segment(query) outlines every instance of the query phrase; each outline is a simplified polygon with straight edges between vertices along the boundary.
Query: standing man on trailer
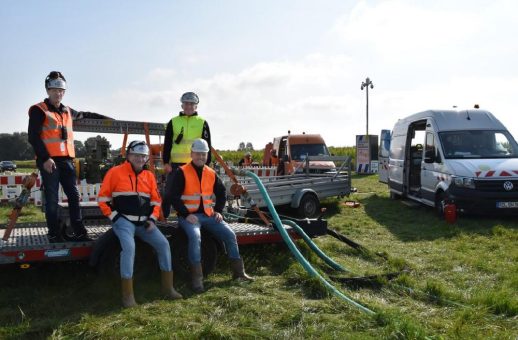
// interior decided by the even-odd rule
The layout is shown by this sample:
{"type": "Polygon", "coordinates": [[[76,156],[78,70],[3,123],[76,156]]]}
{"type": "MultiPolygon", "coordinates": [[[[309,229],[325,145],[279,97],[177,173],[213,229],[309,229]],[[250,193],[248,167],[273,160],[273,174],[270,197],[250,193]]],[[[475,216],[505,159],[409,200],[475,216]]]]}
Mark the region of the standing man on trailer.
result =
{"type": "Polygon", "coordinates": [[[75,153],[72,123],[73,119],[90,118],[108,118],[104,116],[90,112],[78,112],[61,103],[67,87],[66,80],[62,73],[58,71],[53,71],[45,78],[45,87],[48,97],[43,101],[30,107],[29,112],[28,139],[33,148],[36,155],[36,164],[41,173],[44,189],[45,205],[45,215],[48,228],[48,236],[49,242],[54,243],[64,242],[58,220],[58,199],[59,185],[60,183],[68,199],[71,225],[74,231],[74,235],[71,241],[90,241],[83,223],[79,204],[80,196],[76,184],[76,171],[74,163],[75,153]]]}
{"type": "Polygon", "coordinates": [[[173,275],[170,246],[168,241],[156,225],[160,212],[160,199],[154,174],[150,171],[143,168],[149,159],[149,149],[145,141],[132,141],[127,148],[127,161],[122,164],[110,169],[105,176],[98,197],[99,206],[103,214],[111,220],[113,230],[119,239],[122,250],[120,254],[120,272],[122,284],[122,303],[125,308],[132,307],[137,304],[134,298],[133,287],[133,271],[135,252],[135,235],[152,246],[156,251],[161,271],[162,283],[162,292],[168,299],[179,299],[183,297],[173,288],[173,275]]]}
{"type": "Polygon", "coordinates": [[[204,292],[201,258],[201,229],[203,228],[225,243],[225,247],[228,253],[233,273],[233,278],[250,281],[254,279],[245,273],[243,261],[240,255],[235,233],[223,219],[222,212],[226,202],[226,188],[214,170],[206,165],[209,149],[208,143],[202,139],[197,139],[192,143],[191,154],[192,161],[180,167],[175,174],[171,191],[166,192],[179,216],[179,224],[188,236],[188,258],[191,270],[192,289],[198,293],[204,292]]]}
{"type": "MultiPolygon", "coordinates": [[[[164,169],[167,175],[165,193],[171,190],[172,181],[175,171],[181,166],[191,161],[190,152],[191,145],[195,139],[202,138],[211,146],[211,138],[209,126],[206,120],[199,116],[197,110],[197,106],[199,103],[199,98],[197,94],[193,92],[186,92],[180,97],[182,111],[178,115],[172,119],[167,123],[164,141],[163,156],[164,169]]],[[[171,203],[164,194],[162,209],[165,217],[169,216],[171,203]]],[[[209,165],[211,161],[210,151],[205,164],[209,165]]]]}

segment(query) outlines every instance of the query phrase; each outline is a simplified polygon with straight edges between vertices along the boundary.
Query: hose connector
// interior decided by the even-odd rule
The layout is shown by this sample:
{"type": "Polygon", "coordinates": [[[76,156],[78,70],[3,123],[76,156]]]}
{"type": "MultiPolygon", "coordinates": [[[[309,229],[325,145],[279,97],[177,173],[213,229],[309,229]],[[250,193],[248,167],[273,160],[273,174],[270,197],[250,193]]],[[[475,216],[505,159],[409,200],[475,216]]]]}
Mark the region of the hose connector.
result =
{"type": "Polygon", "coordinates": [[[247,170],[243,169],[240,169],[233,167],[232,166],[231,171],[235,174],[233,175],[240,176],[246,176],[246,174],[247,170]]]}

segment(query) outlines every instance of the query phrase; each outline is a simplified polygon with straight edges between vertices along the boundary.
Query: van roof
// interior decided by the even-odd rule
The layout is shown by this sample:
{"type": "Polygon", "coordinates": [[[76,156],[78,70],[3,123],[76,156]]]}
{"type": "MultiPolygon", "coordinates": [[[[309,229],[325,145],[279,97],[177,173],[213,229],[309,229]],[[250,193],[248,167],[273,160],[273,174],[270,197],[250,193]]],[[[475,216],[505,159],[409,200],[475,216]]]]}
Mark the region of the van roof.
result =
{"type": "Polygon", "coordinates": [[[488,111],[477,109],[472,109],[468,110],[429,110],[417,113],[397,121],[396,126],[401,124],[406,125],[419,120],[431,118],[433,119],[439,131],[475,129],[483,129],[506,130],[505,126],[488,111]]]}
{"type": "Polygon", "coordinates": [[[321,136],[320,134],[290,134],[289,136],[285,136],[289,138],[289,143],[292,144],[303,144],[316,143],[320,143],[325,144],[324,140],[321,136]]]}

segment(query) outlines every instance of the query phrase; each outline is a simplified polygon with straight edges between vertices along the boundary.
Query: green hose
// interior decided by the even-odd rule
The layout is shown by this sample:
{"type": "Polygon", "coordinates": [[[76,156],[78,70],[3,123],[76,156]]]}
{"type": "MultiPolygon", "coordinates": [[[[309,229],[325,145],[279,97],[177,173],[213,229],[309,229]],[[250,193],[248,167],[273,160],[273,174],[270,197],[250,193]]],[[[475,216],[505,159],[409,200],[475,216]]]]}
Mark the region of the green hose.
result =
{"type": "Polygon", "coordinates": [[[254,180],[258,187],[277,226],[279,226],[278,230],[285,243],[286,243],[290,250],[297,260],[310,275],[319,279],[325,287],[338,297],[364,312],[371,315],[376,313],[353,300],[341,292],[318,273],[302,255],[293,242],[284,228],[282,223],[264,186],[257,175],[251,172],[242,170],[232,169],[235,174],[239,176],[246,176],[250,177],[254,180]]]}
{"type": "Polygon", "coordinates": [[[341,271],[352,272],[345,268],[336,262],[321,251],[318,247],[304,231],[301,227],[294,222],[290,220],[282,220],[281,222],[290,226],[297,232],[314,252],[327,264],[331,267],[336,270],[341,271]]]}

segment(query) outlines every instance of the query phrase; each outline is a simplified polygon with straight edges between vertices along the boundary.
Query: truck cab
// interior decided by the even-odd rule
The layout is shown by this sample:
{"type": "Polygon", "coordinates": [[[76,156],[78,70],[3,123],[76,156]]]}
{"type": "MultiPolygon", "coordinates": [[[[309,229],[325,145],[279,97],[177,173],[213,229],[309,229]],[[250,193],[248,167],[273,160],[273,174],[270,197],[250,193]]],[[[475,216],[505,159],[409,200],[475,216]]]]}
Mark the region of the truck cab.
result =
{"type": "Polygon", "coordinates": [[[477,109],[473,110],[432,110],[421,112],[399,120],[395,125],[391,133],[387,181],[392,198],[405,197],[436,208],[439,214],[443,215],[445,204],[452,204],[460,212],[477,212],[518,213],[518,145],[505,126],[488,111],[477,109]]]}
{"type": "MultiPolygon", "coordinates": [[[[279,167],[278,175],[286,174],[290,174],[306,172],[305,166],[307,156],[331,156],[323,138],[318,134],[289,134],[284,136],[274,138],[273,144],[269,143],[274,162],[268,162],[262,162],[267,165],[275,165],[277,162],[279,167]]],[[[323,173],[336,172],[336,164],[332,161],[309,161],[309,173],[323,173]]]]}

